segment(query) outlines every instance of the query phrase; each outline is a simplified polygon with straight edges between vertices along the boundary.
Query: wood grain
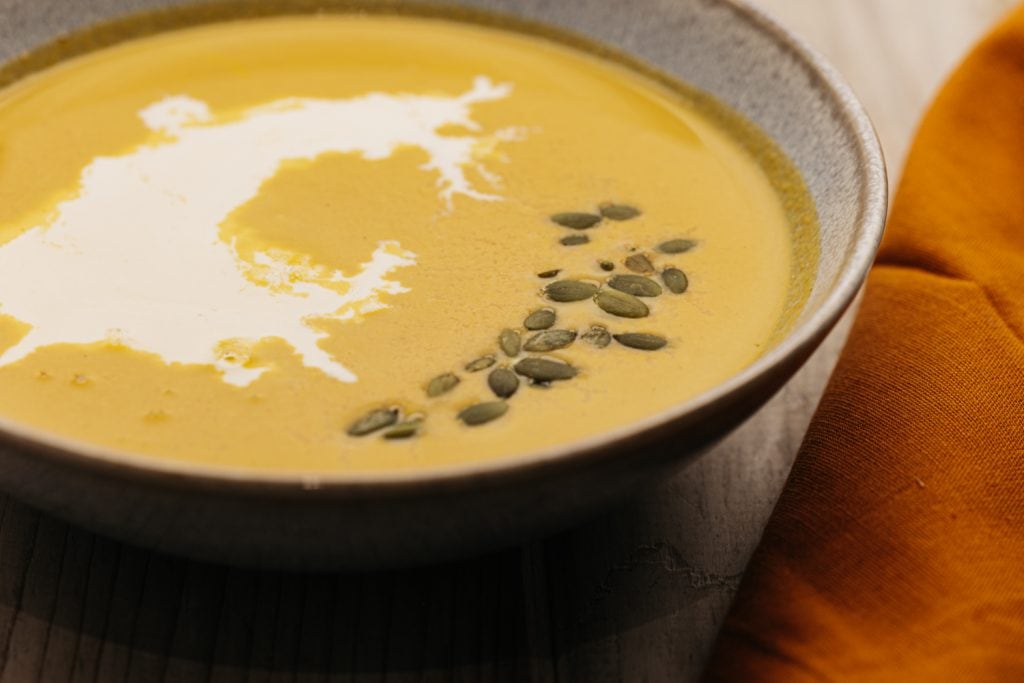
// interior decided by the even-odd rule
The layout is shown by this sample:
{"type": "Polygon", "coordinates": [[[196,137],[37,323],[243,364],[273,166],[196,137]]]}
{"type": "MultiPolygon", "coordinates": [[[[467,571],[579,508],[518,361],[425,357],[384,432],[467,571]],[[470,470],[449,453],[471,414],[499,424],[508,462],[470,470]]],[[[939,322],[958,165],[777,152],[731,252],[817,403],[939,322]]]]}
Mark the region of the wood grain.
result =
{"type": "MultiPolygon", "coordinates": [[[[450,565],[387,573],[312,576],[239,570],[163,556],[120,544],[52,520],[12,500],[0,499],[0,683],[4,681],[594,681],[695,681],[782,484],[845,335],[844,323],[801,372],[766,408],[713,452],[670,481],[579,529],[521,548],[450,565]]],[[[920,113],[944,76],[978,34],[1013,4],[1006,0],[762,0],[760,4],[821,49],[849,78],[875,119],[892,168],[899,168],[920,113]]]]}
{"type": "Polygon", "coordinates": [[[1016,0],[753,0],[758,5],[808,41],[831,61],[851,84],[873,119],[885,150],[892,181],[896,181],[914,130],[923,111],[945,78],[986,29],[1017,4],[1016,0]]]}

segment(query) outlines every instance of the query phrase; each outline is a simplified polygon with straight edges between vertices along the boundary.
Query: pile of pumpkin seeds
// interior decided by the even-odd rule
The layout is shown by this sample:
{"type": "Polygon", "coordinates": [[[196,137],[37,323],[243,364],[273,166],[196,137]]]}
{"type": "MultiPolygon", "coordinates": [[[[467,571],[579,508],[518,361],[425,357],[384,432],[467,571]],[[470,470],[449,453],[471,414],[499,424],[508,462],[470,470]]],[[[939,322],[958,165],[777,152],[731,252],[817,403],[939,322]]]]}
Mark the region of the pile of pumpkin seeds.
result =
{"type": "MultiPolygon", "coordinates": [[[[650,253],[634,250],[621,261],[628,273],[617,273],[614,260],[601,259],[596,262],[603,273],[611,273],[600,280],[580,279],[557,279],[563,269],[555,268],[536,273],[538,278],[551,281],[540,290],[540,295],[550,303],[528,313],[517,328],[505,328],[496,335],[496,352],[483,355],[463,365],[462,371],[469,375],[481,374],[495,399],[476,403],[458,412],[455,418],[472,427],[487,424],[505,415],[509,408],[508,402],[519,390],[521,383],[543,388],[575,378],[580,370],[569,362],[543,355],[568,348],[579,341],[596,348],[606,348],[614,342],[629,348],[644,351],[656,351],[668,346],[668,340],[660,335],[643,332],[612,332],[604,325],[595,323],[583,332],[558,327],[558,305],[590,300],[596,308],[623,320],[643,319],[650,315],[650,308],[643,300],[662,296],[666,288],[673,296],[687,292],[689,284],[686,274],[674,265],[657,266],[663,256],[674,256],[691,251],[699,244],[690,238],[673,238],[656,245],[650,253]]],[[[607,202],[598,205],[596,212],[570,211],[551,215],[550,222],[572,231],[558,240],[563,246],[572,247],[589,243],[589,237],[582,232],[601,226],[605,220],[619,222],[631,220],[641,215],[640,209],[627,204],[607,202]]],[[[405,439],[418,435],[426,417],[420,412],[405,414],[399,407],[373,409],[349,426],[347,434],[360,437],[379,432],[386,439],[405,439]]],[[[423,387],[427,399],[434,399],[450,392],[464,380],[456,371],[446,371],[430,379],[423,387]]]]}

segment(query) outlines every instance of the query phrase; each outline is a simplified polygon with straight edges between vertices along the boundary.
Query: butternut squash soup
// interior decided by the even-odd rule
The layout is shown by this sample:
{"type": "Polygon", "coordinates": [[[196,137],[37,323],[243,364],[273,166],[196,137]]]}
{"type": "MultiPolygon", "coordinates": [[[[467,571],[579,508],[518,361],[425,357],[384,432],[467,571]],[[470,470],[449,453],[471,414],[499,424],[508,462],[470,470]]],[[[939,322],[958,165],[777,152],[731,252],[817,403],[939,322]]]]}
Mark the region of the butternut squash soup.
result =
{"type": "Polygon", "coordinates": [[[23,78],[0,91],[0,416],[64,436],[129,452],[202,463],[291,471],[376,471],[491,459],[565,443],[627,425],[696,395],[735,374],[763,353],[800,310],[817,257],[813,207],[798,174],[764,135],[710,98],[556,40],[444,19],[334,14],[238,20],[170,31],[104,48],[23,78]]]}

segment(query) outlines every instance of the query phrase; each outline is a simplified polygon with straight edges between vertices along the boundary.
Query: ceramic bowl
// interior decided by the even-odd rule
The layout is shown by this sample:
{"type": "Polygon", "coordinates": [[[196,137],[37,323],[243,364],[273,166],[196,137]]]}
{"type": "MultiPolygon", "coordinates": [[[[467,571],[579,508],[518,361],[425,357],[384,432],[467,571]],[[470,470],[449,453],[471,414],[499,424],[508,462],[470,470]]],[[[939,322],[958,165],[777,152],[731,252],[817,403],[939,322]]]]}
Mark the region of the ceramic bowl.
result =
{"type": "MultiPolygon", "coordinates": [[[[809,302],[786,338],[745,370],[701,395],[627,427],[553,449],[468,465],[374,476],[339,473],[297,477],[169,462],[84,445],[0,419],[0,484],[11,493],[51,513],[107,535],[163,551],[240,565],[308,569],[369,568],[438,560],[474,553],[568,526],[693,460],[752,414],[787,381],[825,337],[859,290],[880,241],[886,210],[886,176],[880,148],[867,115],[837,73],[801,41],[754,8],[735,0],[577,0],[571,3],[536,0],[462,0],[460,11],[471,19],[506,15],[499,23],[537,22],[595,40],[714,95],[764,129],[800,168],[817,205],[822,253],[809,302]]],[[[139,11],[175,6],[174,0],[94,0],[85,4],[54,0],[10,0],[0,27],[0,59],[6,60],[84,26],[139,11]]],[[[438,13],[438,7],[376,2],[355,5],[335,1],[295,0],[198,6],[137,21],[116,22],[84,39],[71,37],[38,52],[25,68],[38,68],[63,56],[169,25],[215,20],[240,14],[362,9],[438,13]]]]}

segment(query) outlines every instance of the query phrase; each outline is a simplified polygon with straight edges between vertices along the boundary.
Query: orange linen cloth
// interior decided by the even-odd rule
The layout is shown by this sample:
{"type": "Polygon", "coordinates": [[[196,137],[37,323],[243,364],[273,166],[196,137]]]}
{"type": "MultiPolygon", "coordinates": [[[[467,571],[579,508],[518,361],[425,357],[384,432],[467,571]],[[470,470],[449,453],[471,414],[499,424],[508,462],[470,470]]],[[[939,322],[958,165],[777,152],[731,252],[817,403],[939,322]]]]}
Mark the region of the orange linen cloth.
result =
{"type": "Polygon", "coordinates": [[[852,333],[720,636],[706,676],[712,681],[893,681],[1024,682],[1024,10],[1019,9],[975,50],[942,91],[919,131],[893,205],[888,231],[852,333]]]}

